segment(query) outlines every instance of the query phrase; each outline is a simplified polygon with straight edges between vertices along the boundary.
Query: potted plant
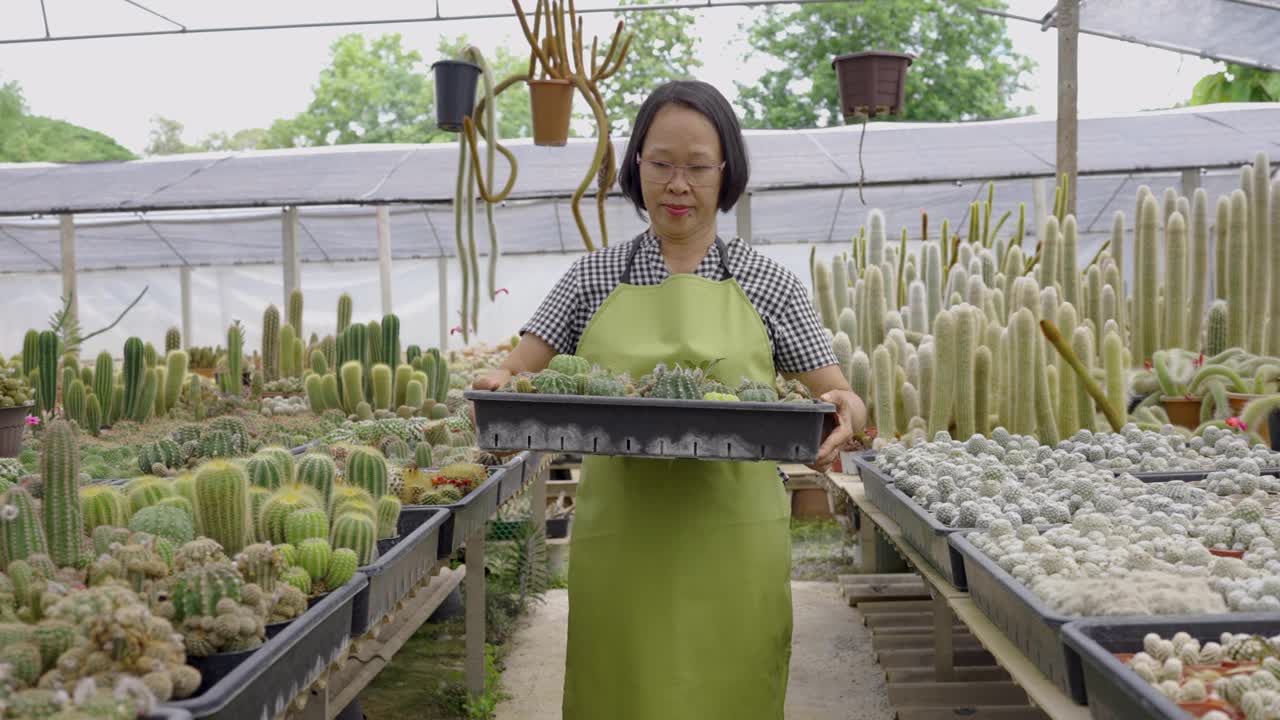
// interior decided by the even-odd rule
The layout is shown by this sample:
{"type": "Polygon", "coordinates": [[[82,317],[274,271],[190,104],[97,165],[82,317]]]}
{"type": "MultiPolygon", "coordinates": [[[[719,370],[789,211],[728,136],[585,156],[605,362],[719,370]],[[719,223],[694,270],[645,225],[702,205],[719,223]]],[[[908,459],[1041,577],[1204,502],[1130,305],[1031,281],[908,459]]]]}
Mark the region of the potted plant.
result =
{"type": "Polygon", "coordinates": [[[885,114],[898,115],[903,108],[905,96],[905,77],[907,68],[915,58],[907,54],[879,51],[867,51],[838,56],[831,61],[836,73],[842,114],[846,119],[874,117],[885,114]]]}
{"type": "Polygon", "coordinates": [[[432,66],[435,84],[435,98],[437,126],[443,130],[450,132],[460,132],[463,128],[463,118],[469,116],[475,106],[477,82],[481,73],[481,66],[462,60],[442,60],[435,62],[432,66]]]}

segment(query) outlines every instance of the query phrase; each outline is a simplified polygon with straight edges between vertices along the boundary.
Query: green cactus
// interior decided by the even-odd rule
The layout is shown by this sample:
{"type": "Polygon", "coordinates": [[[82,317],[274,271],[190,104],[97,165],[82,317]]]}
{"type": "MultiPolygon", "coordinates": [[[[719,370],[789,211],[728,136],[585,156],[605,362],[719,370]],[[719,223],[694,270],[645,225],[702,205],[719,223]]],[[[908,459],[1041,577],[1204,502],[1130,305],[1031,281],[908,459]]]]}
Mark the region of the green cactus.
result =
{"type": "Polygon", "coordinates": [[[207,458],[226,458],[238,456],[243,452],[242,437],[223,430],[211,430],[202,439],[200,443],[200,455],[207,458]]]}
{"type": "Polygon", "coordinates": [[[399,537],[398,521],[401,510],[400,500],[395,495],[385,495],[378,498],[376,507],[377,513],[378,537],[380,539],[399,537]]]}
{"type": "Polygon", "coordinates": [[[1064,300],[1076,306],[1082,306],[1084,301],[1081,288],[1081,276],[1078,266],[1078,232],[1077,223],[1074,215],[1068,215],[1062,225],[1062,250],[1060,280],[1064,300]]]}
{"type": "Polygon", "coordinates": [[[321,341],[319,347],[325,358],[327,368],[336,368],[338,364],[337,361],[337,344],[334,337],[326,335],[321,341]]]}
{"type": "Polygon", "coordinates": [[[101,407],[105,410],[110,408],[112,404],[114,384],[114,363],[110,353],[104,350],[97,357],[94,376],[94,394],[98,397],[101,407]]]}
{"type": "Polygon", "coordinates": [[[153,477],[142,477],[132,481],[123,489],[129,500],[132,512],[136,513],[142,509],[157,504],[162,500],[175,494],[175,489],[172,483],[153,477]]]}
{"type": "Polygon", "coordinates": [[[290,293],[288,300],[288,324],[293,327],[298,338],[304,337],[303,318],[303,311],[304,301],[302,289],[295,288],[290,293]]]}
{"type": "Polygon", "coordinates": [[[36,395],[39,405],[38,410],[41,415],[46,415],[53,412],[56,404],[58,379],[57,371],[60,343],[57,334],[50,330],[45,330],[40,333],[38,340],[38,356],[39,372],[36,385],[36,395]]]}
{"type": "Polygon", "coordinates": [[[1227,277],[1229,265],[1228,259],[1229,245],[1229,231],[1231,211],[1231,200],[1229,195],[1220,195],[1216,203],[1215,226],[1215,259],[1214,290],[1213,300],[1225,300],[1227,296],[1228,281],[1227,277]]]}
{"type": "Polygon", "coordinates": [[[1127,377],[1124,345],[1118,334],[1114,332],[1109,332],[1104,339],[1102,355],[1105,375],[1107,401],[1120,413],[1122,421],[1127,414],[1128,403],[1127,390],[1127,377]]]}
{"type": "Polygon", "coordinates": [[[188,354],[180,350],[176,350],[169,353],[166,360],[164,391],[164,410],[166,414],[176,406],[179,397],[187,375],[189,360],[188,354]]]}
{"type": "MultiPolygon", "coordinates": [[[[1071,436],[1079,427],[1079,410],[1078,406],[1079,396],[1079,389],[1076,375],[1065,358],[1058,355],[1056,367],[1058,382],[1058,388],[1056,410],[1056,425],[1063,436],[1071,436]]],[[[1073,337],[1076,329],[1078,318],[1075,307],[1069,303],[1063,303],[1058,308],[1054,321],[1063,337],[1073,337]]]]}
{"type": "Polygon", "coordinates": [[[831,267],[825,261],[817,261],[815,266],[814,289],[818,302],[818,307],[823,326],[833,330],[837,328],[838,312],[839,308],[836,302],[834,286],[831,267]]]}
{"type": "Polygon", "coordinates": [[[296,334],[294,329],[291,325],[287,324],[280,328],[278,336],[280,377],[295,377],[300,369],[293,366],[294,355],[293,350],[296,334]]]}
{"type": "Polygon", "coordinates": [[[240,602],[243,581],[238,571],[226,561],[196,566],[184,571],[175,577],[172,592],[170,597],[176,610],[176,619],[180,621],[190,617],[218,615],[218,603],[225,598],[240,602]]]}
{"type": "Polygon", "coordinates": [[[338,299],[337,318],[337,332],[340,336],[351,325],[352,311],[352,298],[346,293],[342,293],[338,299]]]}
{"type": "Polygon", "coordinates": [[[1042,288],[1053,287],[1061,282],[1062,274],[1062,258],[1063,254],[1061,230],[1058,219],[1051,214],[1046,220],[1040,258],[1037,268],[1037,280],[1042,288]]]}
{"type": "Polygon", "coordinates": [[[257,585],[269,594],[275,592],[278,582],[288,566],[283,553],[278,547],[265,543],[256,543],[246,547],[235,560],[236,567],[246,582],[257,585]]]}
{"type": "Polygon", "coordinates": [[[131,514],[131,507],[128,499],[118,488],[107,485],[92,485],[80,488],[79,493],[84,528],[91,533],[96,528],[103,525],[115,527],[126,527],[131,514]]]}
{"type": "Polygon", "coordinates": [[[1134,259],[1135,263],[1134,296],[1135,313],[1132,322],[1133,355],[1132,362],[1141,364],[1149,360],[1154,352],[1159,349],[1159,319],[1157,308],[1159,287],[1158,274],[1158,243],[1157,232],[1159,211],[1154,196],[1147,196],[1142,203],[1136,229],[1134,259]]]}
{"type": "Polygon", "coordinates": [[[55,420],[47,427],[42,450],[40,468],[44,486],[43,515],[50,556],[59,567],[81,567],[82,555],[84,529],[78,492],[80,460],[77,431],[65,420],[55,420]]]}
{"type": "Polygon", "coordinates": [[[165,337],[165,351],[166,355],[176,350],[181,349],[181,331],[176,327],[172,326],[167,329],[165,337]]]}
{"type": "Polygon", "coordinates": [[[158,358],[158,352],[152,343],[149,341],[144,344],[144,348],[143,355],[146,368],[154,368],[157,366],[158,358]]]}
{"type": "Polygon", "coordinates": [[[934,343],[935,361],[930,385],[932,396],[929,402],[928,421],[928,436],[933,437],[936,433],[948,430],[955,403],[955,393],[957,389],[957,368],[961,364],[957,352],[957,319],[952,311],[943,311],[934,319],[934,343]]]}
{"type": "Polygon", "coordinates": [[[298,565],[307,571],[313,583],[322,582],[328,571],[333,555],[333,549],[328,540],[322,537],[310,537],[303,540],[297,545],[298,551],[298,565]]]}
{"type": "Polygon", "coordinates": [[[1271,357],[1280,357],[1280,247],[1276,247],[1280,240],[1280,180],[1271,183],[1269,204],[1270,214],[1269,226],[1271,235],[1268,242],[1269,254],[1268,258],[1270,283],[1269,288],[1268,312],[1269,322],[1266,329],[1265,354],[1271,357]]]}
{"type": "Polygon", "coordinates": [[[532,379],[532,383],[537,393],[549,395],[572,395],[577,394],[577,382],[573,377],[548,368],[536,374],[532,379]]]}
{"type": "Polygon", "coordinates": [[[1186,318],[1186,348],[1192,350],[1202,349],[1201,339],[1206,308],[1208,286],[1209,242],[1207,195],[1202,188],[1196,188],[1191,205],[1190,232],[1187,265],[1190,275],[1190,288],[1189,311],[1186,318]]]}
{"type": "Polygon", "coordinates": [[[324,413],[329,407],[326,402],[323,389],[324,382],[321,376],[313,373],[307,377],[304,383],[304,387],[309,405],[313,413],[320,415],[324,413]]]}
{"type": "MultiPolygon", "coordinates": [[[[196,535],[192,515],[183,508],[170,505],[159,504],[142,508],[128,520],[129,531],[141,532],[167,539],[179,546],[192,541],[196,535]]],[[[185,498],[172,497],[165,501],[176,500],[185,502],[185,498]]]]}
{"type": "Polygon", "coordinates": [[[1036,401],[1035,388],[1037,384],[1036,375],[1044,366],[1036,366],[1036,348],[1039,344],[1035,318],[1031,311],[1025,307],[1016,311],[1010,318],[1010,347],[1011,379],[1010,386],[1013,390],[1010,432],[1015,434],[1034,435],[1036,427],[1036,401]]]}
{"type": "Polygon", "coordinates": [[[24,685],[34,687],[41,675],[42,659],[39,648],[35,644],[27,642],[12,644],[6,644],[0,648],[0,662],[9,666],[12,677],[24,685]]]}
{"type": "Polygon", "coordinates": [[[367,337],[370,360],[370,365],[384,362],[383,356],[382,331],[379,321],[375,320],[370,320],[367,324],[367,337]]]}
{"type": "Polygon", "coordinates": [[[337,377],[332,373],[323,376],[321,383],[321,394],[327,409],[339,409],[343,407],[339,394],[337,377]]]}
{"type": "Polygon", "coordinates": [[[872,354],[875,426],[886,439],[895,432],[896,422],[894,415],[896,391],[893,360],[889,349],[883,345],[878,345],[872,354]]]}
{"type": "Polygon", "coordinates": [[[974,415],[975,421],[974,432],[985,436],[990,434],[990,399],[992,395],[991,384],[993,380],[992,365],[992,354],[989,347],[980,344],[974,354],[974,366],[973,379],[975,392],[974,401],[974,415]]]}
{"type": "Polygon", "coordinates": [[[437,403],[446,403],[448,392],[450,385],[450,367],[447,359],[439,353],[438,349],[432,348],[431,352],[435,355],[435,374],[432,380],[432,396],[437,403]]]}
{"type": "Polygon", "coordinates": [[[380,363],[373,366],[370,372],[373,390],[372,407],[381,410],[386,410],[392,407],[391,403],[394,397],[393,390],[393,378],[391,369],[388,365],[380,363]]]}
{"type": "Polygon", "coordinates": [[[354,551],[360,566],[369,565],[376,557],[376,543],[377,529],[375,519],[362,514],[350,512],[337,516],[333,521],[330,538],[333,548],[348,548],[354,551]]]}
{"type": "Polygon", "coordinates": [[[865,296],[861,305],[862,315],[859,324],[864,334],[863,348],[875,348],[884,341],[886,329],[885,318],[887,311],[887,300],[883,275],[880,267],[872,265],[867,268],[864,275],[865,286],[865,296]]]}
{"type": "Polygon", "coordinates": [[[310,538],[316,538],[327,539],[329,530],[329,517],[325,510],[317,507],[305,507],[291,511],[285,519],[285,538],[287,543],[301,548],[304,542],[310,538]]]}
{"type": "Polygon", "coordinates": [[[388,479],[388,473],[386,460],[382,453],[373,448],[360,447],[352,450],[347,457],[344,477],[348,484],[364,489],[375,499],[387,493],[388,479]]]}
{"type": "Polygon", "coordinates": [[[148,372],[154,372],[156,379],[156,389],[153,396],[152,409],[152,415],[158,418],[163,417],[165,413],[164,405],[165,401],[165,397],[166,379],[167,371],[165,367],[150,368],[148,372]]]}
{"type": "Polygon", "coordinates": [[[84,386],[80,379],[75,379],[68,385],[64,386],[64,393],[63,404],[64,416],[67,420],[75,422],[80,427],[84,427],[85,407],[86,400],[84,386]]]}
{"type": "Polygon", "coordinates": [[[203,388],[199,374],[192,374],[189,381],[187,394],[188,402],[194,417],[198,422],[205,418],[205,410],[203,402],[203,388]]]}
{"type": "Polygon", "coordinates": [[[243,471],[235,465],[225,461],[216,460],[203,465],[195,475],[196,506],[201,534],[219,542],[228,556],[233,556],[252,540],[252,529],[249,524],[251,513],[248,495],[248,481],[243,471]]]}
{"type": "Polygon", "coordinates": [[[227,378],[225,386],[227,394],[237,397],[241,395],[243,390],[242,362],[243,358],[243,330],[238,321],[228,327],[227,338],[227,378]]]}
{"type": "Polygon", "coordinates": [[[40,332],[34,329],[30,329],[24,334],[24,339],[22,353],[22,372],[28,376],[39,367],[39,340],[40,332]]]}
{"type": "Polygon", "coordinates": [[[388,314],[383,317],[381,325],[381,333],[382,337],[381,344],[382,349],[380,354],[381,362],[393,368],[399,366],[401,353],[400,334],[400,319],[394,314],[388,314]]]}
{"type": "Polygon", "coordinates": [[[0,545],[6,569],[15,561],[24,560],[34,554],[47,554],[47,545],[44,530],[35,506],[35,502],[25,488],[16,485],[7,489],[0,497],[0,536],[3,540],[0,545]]]}
{"type": "Polygon", "coordinates": [[[103,424],[102,409],[100,404],[96,395],[90,394],[86,400],[84,416],[84,427],[92,436],[99,436],[103,424]]]}
{"type": "Polygon", "coordinates": [[[261,347],[264,377],[268,382],[278,380],[281,376],[280,333],[280,314],[278,308],[272,303],[264,310],[261,347]]]}
{"type": "Polygon", "coordinates": [[[1176,210],[1167,220],[1165,232],[1166,238],[1163,337],[1161,348],[1191,348],[1187,334],[1187,243],[1185,218],[1176,210]]]}
{"type": "Polygon", "coordinates": [[[1272,235],[1274,231],[1269,223],[1271,172],[1268,153],[1258,152],[1253,167],[1252,188],[1248,195],[1248,249],[1246,253],[1249,272],[1248,285],[1248,325],[1246,330],[1247,350],[1253,353],[1262,353],[1268,343],[1264,335],[1268,299],[1269,254],[1274,253],[1272,235]]]}
{"type": "Polygon", "coordinates": [[[362,402],[357,405],[355,413],[356,419],[359,421],[368,421],[374,419],[374,415],[372,407],[368,402],[362,402]]]}
{"type": "Polygon", "coordinates": [[[327,455],[311,453],[303,456],[297,463],[296,468],[297,482],[317,490],[326,504],[332,496],[337,470],[333,460],[327,455]]]}
{"type": "Polygon", "coordinates": [[[287,568],[280,578],[281,581],[295,587],[305,595],[311,595],[312,591],[312,583],[310,574],[303,568],[296,565],[287,568]]]}
{"type": "Polygon", "coordinates": [[[397,408],[406,404],[407,387],[413,376],[413,368],[407,364],[401,364],[395,368],[394,379],[394,386],[393,405],[397,408]]]}
{"type": "Polygon", "coordinates": [[[282,488],[274,493],[266,500],[259,513],[257,532],[258,537],[277,545],[287,542],[288,519],[290,515],[299,510],[310,508],[319,508],[324,501],[319,493],[309,486],[297,484],[282,488]]]}
{"type": "Polygon", "coordinates": [[[282,480],[281,485],[292,483],[294,479],[295,466],[294,455],[288,448],[276,445],[261,448],[257,452],[257,456],[270,459],[279,467],[282,480]]]}
{"type": "Polygon", "coordinates": [[[77,627],[68,622],[56,620],[43,620],[37,625],[30,629],[33,643],[39,648],[43,670],[47,671],[53,669],[60,656],[74,645],[81,637],[77,627]]]}
{"type": "Polygon", "coordinates": [[[327,374],[329,365],[326,356],[319,348],[311,352],[310,359],[310,367],[313,373],[321,376],[327,374]]]}
{"type": "Polygon", "coordinates": [[[244,470],[249,480],[252,485],[270,490],[274,490],[285,484],[286,480],[280,467],[273,459],[261,456],[255,456],[245,462],[244,470]]]}
{"type": "Polygon", "coordinates": [[[343,408],[348,413],[354,413],[358,406],[365,402],[363,379],[363,367],[359,361],[351,360],[342,365],[340,373],[343,396],[343,408]]]}
{"type": "Polygon", "coordinates": [[[355,552],[349,548],[339,548],[334,550],[329,564],[329,568],[324,578],[324,584],[328,589],[333,590],[345,585],[354,575],[359,565],[359,560],[355,552]]]}
{"type": "Polygon", "coordinates": [[[980,344],[977,336],[979,319],[977,309],[962,307],[954,311],[956,324],[955,331],[954,410],[957,438],[967,439],[975,433],[978,423],[977,397],[987,393],[986,387],[977,385],[975,377],[976,373],[975,353],[980,344]]]}
{"type": "Polygon", "coordinates": [[[405,397],[401,405],[410,407],[416,412],[421,409],[425,401],[425,391],[422,383],[417,380],[410,380],[406,385],[405,397]]]}
{"type": "Polygon", "coordinates": [[[1245,193],[1238,189],[1232,192],[1228,230],[1227,273],[1226,280],[1227,284],[1228,322],[1227,339],[1228,347],[1248,349],[1249,318],[1248,265],[1248,252],[1249,246],[1247,233],[1249,218],[1245,193]]]}

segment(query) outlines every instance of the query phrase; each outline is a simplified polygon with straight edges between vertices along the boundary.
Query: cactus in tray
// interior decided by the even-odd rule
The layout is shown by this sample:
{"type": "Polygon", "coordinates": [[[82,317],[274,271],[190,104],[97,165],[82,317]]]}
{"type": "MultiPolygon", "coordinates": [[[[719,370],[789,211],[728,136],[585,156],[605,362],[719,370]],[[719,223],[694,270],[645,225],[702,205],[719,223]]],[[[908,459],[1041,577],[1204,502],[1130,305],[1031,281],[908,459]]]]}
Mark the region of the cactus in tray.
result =
{"type": "Polygon", "coordinates": [[[0,497],[0,529],[0,549],[5,567],[10,568],[15,561],[22,561],[33,555],[47,555],[47,546],[45,534],[33,499],[27,490],[21,486],[16,485],[7,489],[0,497]]]}
{"type": "Polygon", "coordinates": [[[377,515],[378,539],[397,538],[399,534],[398,522],[402,507],[399,498],[390,494],[378,498],[376,507],[377,515]]]}
{"type": "Polygon", "coordinates": [[[225,461],[212,461],[199,468],[195,477],[196,507],[202,534],[220,543],[228,555],[234,555],[252,540],[253,535],[249,520],[252,516],[248,495],[248,481],[243,471],[235,465],[225,461]]]}
{"type": "Polygon", "coordinates": [[[128,498],[118,488],[107,485],[92,485],[80,488],[79,493],[84,528],[90,532],[99,526],[126,527],[131,514],[131,508],[128,498]]]}
{"type": "Polygon", "coordinates": [[[313,508],[321,509],[325,501],[317,490],[299,483],[279,489],[267,499],[260,510],[258,519],[257,536],[274,544],[283,544],[288,542],[288,522],[291,515],[300,510],[313,508]]]}
{"type": "Polygon", "coordinates": [[[334,461],[327,454],[308,453],[296,462],[296,478],[297,482],[312,488],[319,492],[325,504],[332,497],[337,471],[334,461]]]}
{"type": "Polygon", "coordinates": [[[312,581],[313,587],[324,580],[328,572],[334,553],[329,541],[323,537],[308,537],[297,544],[297,565],[306,570],[312,581]]]}
{"type": "Polygon", "coordinates": [[[295,288],[290,293],[288,300],[288,322],[295,330],[297,337],[301,338],[304,337],[303,320],[303,313],[304,299],[302,289],[295,288]]]}
{"type": "Polygon", "coordinates": [[[571,376],[549,368],[535,374],[532,379],[532,385],[537,393],[551,395],[572,395],[577,394],[577,381],[571,376]]]}
{"type": "Polygon", "coordinates": [[[318,507],[308,506],[291,511],[285,519],[284,529],[284,536],[288,544],[301,548],[304,541],[310,538],[316,538],[327,539],[329,530],[329,516],[326,511],[318,507]]]}
{"type": "Polygon", "coordinates": [[[372,407],[379,410],[386,410],[392,408],[393,392],[393,380],[391,368],[385,364],[380,363],[373,366],[370,372],[371,383],[373,390],[372,407]]]}
{"type": "Polygon", "coordinates": [[[377,449],[366,447],[359,447],[352,450],[347,457],[344,476],[346,482],[351,485],[362,488],[368,492],[374,499],[387,494],[388,476],[387,463],[385,457],[377,449]]]}
{"type": "Polygon", "coordinates": [[[262,363],[265,379],[269,382],[281,378],[280,329],[280,314],[275,305],[271,304],[265,309],[262,322],[262,339],[261,343],[262,363]]]}
{"type": "Polygon", "coordinates": [[[363,379],[363,366],[358,360],[351,360],[342,365],[340,372],[343,406],[344,410],[349,413],[354,413],[360,404],[365,402],[363,379]]]}
{"type": "Polygon", "coordinates": [[[360,563],[355,551],[349,548],[341,547],[334,550],[329,562],[329,566],[322,585],[330,591],[345,585],[354,575],[360,563]]]}
{"type": "MultiPolygon", "coordinates": [[[[127,525],[130,531],[144,533],[169,540],[179,546],[186,544],[195,538],[195,529],[192,514],[182,508],[171,505],[158,504],[141,509],[127,520],[127,525]]],[[[168,499],[185,501],[185,499],[173,497],[168,499]]]]}
{"type": "Polygon", "coordinates": [[[263,456],[255,456],[245,462],[244,470],[252,486],[273,490],[277,489],[286,482],[283,471],[277,462],[270,458],[263,456]]]}
{"type": "Polygon", "coordinates": [[[44,522],[51,559],[60,567],[81,567],[82,553],[84,530],[78,491],[80,454],[76,429],[65,421],[55,420],[46,430],[40,465],[44,487],[43,508],[44,522]]]}
{"type": "Polygon", "coordinates": [[[265,639],[265,619],[256,609],[257,602],[249,603],[248,591],[252,588],[257,601],[262,601],[261,589],[256,586],[245,586],[238,570],[229,562],[218,562],[191,568],[180,573],[174,580],[171,602],[176,611],[173,616],[181,621],[180,630],[183,634],[188,656],[204,657],[218,653],[247,650],[260,646],[265,639]]]}
{"type": "Polygon", "coordinates": [[[80,379],[75,379],[69,384],[64,386],[64,394],[63,403],[64,417],[82,427],[84,426],[85,392],[83,384],[80,379]]]}
{"type": "Polygon", "coordinates": [[[375,519],[361,513],[347,512],[337,516],[332,522],[330,542],[334,548],[347,548],[355,552],[359,566],[369,565],[376,557],[377,524],[375,519]]]}

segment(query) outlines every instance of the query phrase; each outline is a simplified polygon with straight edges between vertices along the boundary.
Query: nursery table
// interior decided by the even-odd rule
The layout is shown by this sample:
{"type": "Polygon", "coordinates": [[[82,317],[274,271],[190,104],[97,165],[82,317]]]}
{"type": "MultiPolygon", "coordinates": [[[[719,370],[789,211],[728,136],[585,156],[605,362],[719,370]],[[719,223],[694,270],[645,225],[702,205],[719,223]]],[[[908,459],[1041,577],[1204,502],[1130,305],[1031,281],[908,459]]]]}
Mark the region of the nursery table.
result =
{"type": "MultiPolygon", "coordinates": [[[[867,500],[859,476],[828,471],[828,477],[847,498],[850,520],[858,532],[863,575],[842,576],[840,580],[857,585],[861,576],[874,578],[887,597],[910,594],[909,586],[893,580],[904,575],[885,575],[885,557],[895,555],[905,561],[922,581],[929,600],[925,601],[932,615],[932,682],[916,682],[924,677],[917,669],[888,670],[891,703],[899,696],[909,704],[923,703],[927,706],[901,707],[897,716],[903,720],[950,717],[951,707],[966,707],[970,718],[1050,718],[1054,720],[1087,720],[1090,716],[1087,707],[1078,705],[1047,678],[975,605],[967,592],[956,589],[905,541],[897,524],[867,500]],[[1035,709],[1009,704],[1008,682],[992,681],[993,677],[977,677],[965,668],[956,666],[961,654],[973,655],[973,649],[958,647],[956,627],[963,628],[1025,694],[1035,709]],[[895,676],[907,682],[893,683],[895,676]]],[[[924,606],[918,601],[914,610],[924,606]]]]}

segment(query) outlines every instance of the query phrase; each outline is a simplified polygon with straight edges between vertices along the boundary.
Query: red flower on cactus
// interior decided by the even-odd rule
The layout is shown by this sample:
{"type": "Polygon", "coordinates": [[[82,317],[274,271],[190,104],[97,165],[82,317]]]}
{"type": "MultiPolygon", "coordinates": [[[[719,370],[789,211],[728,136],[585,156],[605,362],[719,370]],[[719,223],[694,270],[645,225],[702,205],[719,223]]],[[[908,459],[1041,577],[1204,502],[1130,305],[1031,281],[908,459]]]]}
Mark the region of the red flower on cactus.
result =
{"type": "Polygon", "coordinates": [[[1205,361],[1205,357],[1203,353],[1200,353],[1199,358],[1194,362],[1195,367],[1199,367],[1203,366],[1205,361]]]}
{"type": "Polygon", "coordinates": [[[1152,368],[1152,364],[1150,360],[1146,360],[1144,364],[1146,370],[1151,370],[1152,368]]]}
{"type": "Polygon", "coordinates": [[[1231,417],[1226,419],[1225,423],[1230,427],[1242,431],[1248,431],[1248,426],[1244,421],[1237,417],[1231,417]]]}

